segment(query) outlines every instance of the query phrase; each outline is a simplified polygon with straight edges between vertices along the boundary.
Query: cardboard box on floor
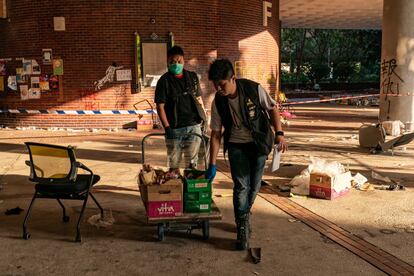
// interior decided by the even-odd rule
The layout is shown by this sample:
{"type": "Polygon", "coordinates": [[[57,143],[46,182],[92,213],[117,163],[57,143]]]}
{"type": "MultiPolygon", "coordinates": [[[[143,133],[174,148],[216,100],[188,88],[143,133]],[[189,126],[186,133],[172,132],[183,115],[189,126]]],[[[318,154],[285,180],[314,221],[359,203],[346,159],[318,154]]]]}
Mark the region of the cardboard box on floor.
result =
{"type": "Polygon", "coordinates": [[[181,179],[172,179],[161,185],[140,185],[140,191],[142,199],[146,207],[148,217],[171,217],[178,216],[182,215],[183,209],[183,183],[181,179]]]}
{"type": "Polygon", "coordinates": [[[310,176],[310,187],[309,185],[310,196],[320,198],[331,200],[341,196],[349,192],[351,185],[352,176],[350,172],[339,174],[332,177],[324,174],[316,173],[311,173],[310,176]]]}

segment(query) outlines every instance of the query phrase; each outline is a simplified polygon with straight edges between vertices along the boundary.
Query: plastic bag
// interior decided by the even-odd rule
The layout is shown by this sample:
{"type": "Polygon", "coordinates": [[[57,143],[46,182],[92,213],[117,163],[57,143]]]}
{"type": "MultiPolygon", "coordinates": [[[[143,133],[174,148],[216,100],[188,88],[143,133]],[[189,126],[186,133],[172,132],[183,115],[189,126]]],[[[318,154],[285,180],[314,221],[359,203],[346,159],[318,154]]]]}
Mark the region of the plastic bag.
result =
{"type": "Polygon", "coordinates": [[[112,211],[111,208],[107,214],[104,214],[104,217],[101,217],[101,213],[99,213],[88,218],[88,223],[92,225],[95,225],[98,229],[102,227],[102,228],[106,228],[110,226],[112,226],[115,221],[115,220],[112,214],[112,211]]]}

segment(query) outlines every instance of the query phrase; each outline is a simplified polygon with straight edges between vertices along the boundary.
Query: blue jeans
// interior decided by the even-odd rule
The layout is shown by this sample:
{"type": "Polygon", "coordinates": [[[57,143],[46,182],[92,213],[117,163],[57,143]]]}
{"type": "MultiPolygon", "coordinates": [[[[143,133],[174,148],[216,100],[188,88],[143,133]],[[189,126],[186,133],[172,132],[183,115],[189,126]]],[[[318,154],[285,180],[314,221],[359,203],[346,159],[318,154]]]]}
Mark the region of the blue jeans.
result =
{"type": "Polygon", "coordinates": [[[184,154],[184,167],[196,167],[198,160],[198,153],[200,148],[201,140],[200,138],[194,135],[186,136],[186,134],[194,133],[202,135],[200,124],[191,126],[173,129],[172,130],[176,137],[176,139],[168,139],[166,140],[168,159],[168,168],[180,168],[180,163],[182,160],[184,154]]]}
{"type": "Polygon", "coordinates": [[[268,156],[258,154],[254,143],[238,144],[230,142],[228,150],[229,162],[230,160],[231,173],[234,184],[233,193],[233,200],[234,212],[236,221],[245,215],[248,215],[258,192],[261,186],[261,182],[264,170],[265,162],[268,156]]]}

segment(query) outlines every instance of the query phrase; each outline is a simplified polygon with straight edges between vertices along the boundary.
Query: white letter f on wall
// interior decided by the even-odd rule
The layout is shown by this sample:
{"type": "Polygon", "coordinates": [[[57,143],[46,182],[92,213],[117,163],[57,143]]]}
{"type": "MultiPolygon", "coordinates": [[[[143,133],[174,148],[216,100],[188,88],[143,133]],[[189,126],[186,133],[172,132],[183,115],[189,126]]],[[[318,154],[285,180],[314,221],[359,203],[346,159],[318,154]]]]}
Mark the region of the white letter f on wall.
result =
{"type": "Polygon", "coordinates": [[[263,4],[263,26],[268,26],[268,17],[272,17],[272,15],[271,11],[268,10],[272,8],[272,3],[268,1],[264,1],[263,4]]]}

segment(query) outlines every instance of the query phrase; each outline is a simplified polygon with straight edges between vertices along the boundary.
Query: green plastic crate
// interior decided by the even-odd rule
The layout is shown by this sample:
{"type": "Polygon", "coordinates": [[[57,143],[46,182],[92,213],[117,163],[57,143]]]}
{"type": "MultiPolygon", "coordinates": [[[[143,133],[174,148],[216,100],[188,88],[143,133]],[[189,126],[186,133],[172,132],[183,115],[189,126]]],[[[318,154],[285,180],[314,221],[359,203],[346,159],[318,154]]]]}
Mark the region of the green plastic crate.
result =
{"type": "Polygon", "coordinates": [[[202,191],[200,192],[184,192],[184,201],[194,201],[211,199],[212,198],[211,191],[202,191]]]}
{"type": "Polygon", "coordinates": [[[211,181],[210,181],[207,179],[185,179],[185,191],[188,192],[195,192],[210,191],[211,193],[211,181]]]}
{"type": "Polygon", "coordinates": [[[188,201],[187,200],[184,204],[184,211],[187,213],[198,213],[211,212],[211,199],[207,199],[209,200],[188,201]]]}

